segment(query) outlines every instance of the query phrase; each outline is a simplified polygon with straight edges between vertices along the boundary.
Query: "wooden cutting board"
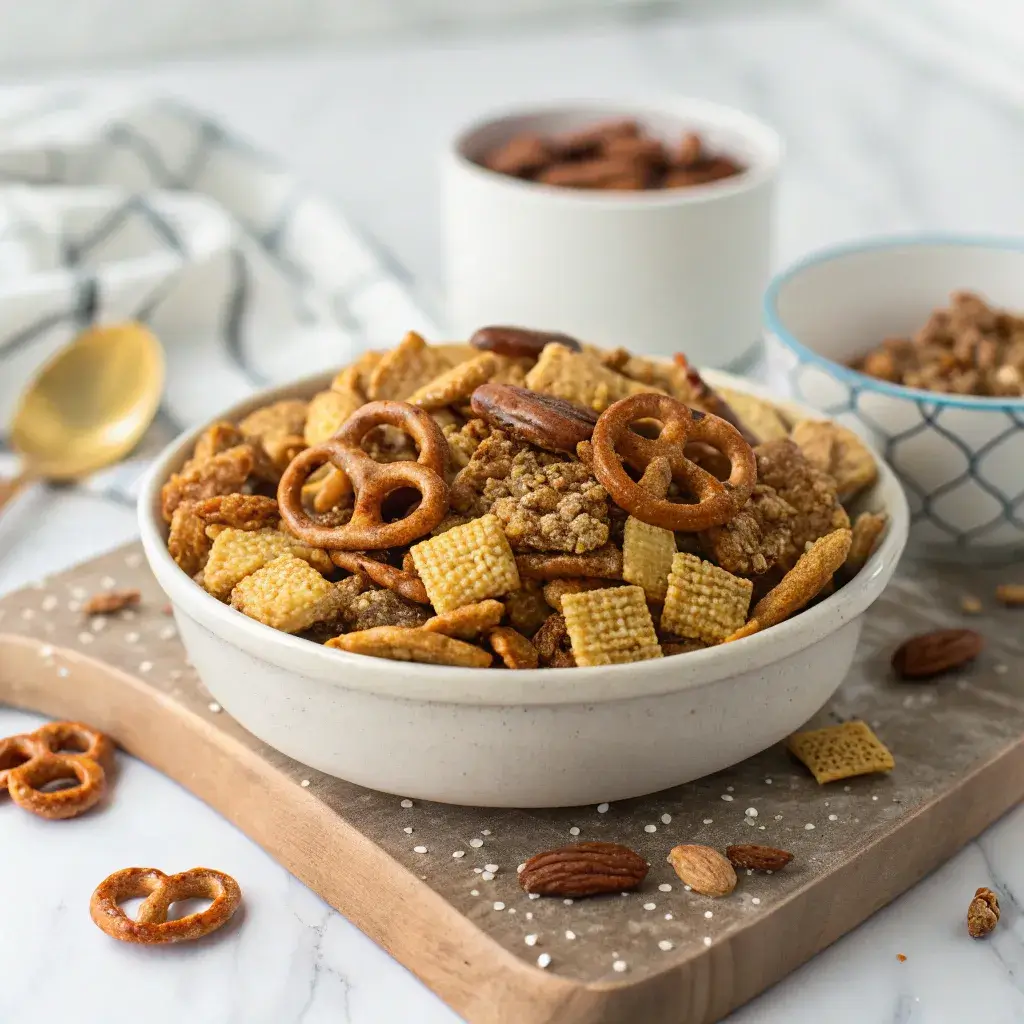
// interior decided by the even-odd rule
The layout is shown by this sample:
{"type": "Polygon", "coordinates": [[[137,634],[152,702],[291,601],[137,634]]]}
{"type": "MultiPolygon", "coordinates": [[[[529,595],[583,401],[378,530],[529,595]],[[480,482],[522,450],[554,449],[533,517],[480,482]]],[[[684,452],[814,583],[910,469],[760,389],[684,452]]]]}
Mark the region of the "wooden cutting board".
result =
{"type": "Polygon", "coordinates": [[[0,701],[56,717],[83,720],[111,734],[123,748],[176,780],[225,816],[417,975],[472,1024],[711,1023],[756,995],[900,894],[1024,796],[1024,612],[996,608],[990,594],[1007,572],[906,569],[871,611],[856,666],[818,724],[859,716],[871,722],[897,758],[893,773],[821,787],[778,747],[720,774],[636,801],[549,811],[484,810],[407,801],[324,776],[265,747],[213,703],[185,659],[169,609],[136,544],[131,545],[0,600],[0,701]],[[530,899],[516,885],[516,866],[541,849],[583,840],[619,841],[642,852],[653,865],[641,892],[586,900],[530,899]],[[716,901],[685,891],[664,857],[679,842],[726,844],[757,841],[793,851],[793,864],[777,875],[743,873],[733,895],[716,901]],[[898,683],[888,673],[888,653],[906,635],[939,625],[969,624],[987,635],[987,649],[970,669],[929,685],[898,683]],[[84,619],[80,605],[91,593],[115,587],[141,589],[141,606],[105,619],[84,619]],[[987,613],[967,619],[959,609],[965,592],[984,599],[987,613]],[[551,957],[546,970],[536,966],[540,954],[551,957]]]}

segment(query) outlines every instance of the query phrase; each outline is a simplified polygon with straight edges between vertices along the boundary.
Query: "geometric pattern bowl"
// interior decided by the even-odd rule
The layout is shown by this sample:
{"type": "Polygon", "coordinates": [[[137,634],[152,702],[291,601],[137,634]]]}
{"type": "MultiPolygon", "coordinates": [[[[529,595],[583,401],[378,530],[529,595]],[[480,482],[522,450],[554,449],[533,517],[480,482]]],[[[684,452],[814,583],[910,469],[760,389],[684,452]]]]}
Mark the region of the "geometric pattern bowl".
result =
{"type": "Polygon", "coordinates": [[[887,240],[818,253],[775,278],[765,296],[766,354],[772,384],[785,395],[818,409],[866,437],[891,465],[905,488],[912,516],[910,546],[919,552],[949,560],[994,560],[1024,552],[1024,398],[983,398],[935,393],[891,384],[851,370],[844,362],[887,337],[911,335],[923,324],[934,307],[945,305],[952,290],[975,290],[992,303],[1014,310],[1024,309],[1024,243],[952,238],[916,238],[887,240]]]}

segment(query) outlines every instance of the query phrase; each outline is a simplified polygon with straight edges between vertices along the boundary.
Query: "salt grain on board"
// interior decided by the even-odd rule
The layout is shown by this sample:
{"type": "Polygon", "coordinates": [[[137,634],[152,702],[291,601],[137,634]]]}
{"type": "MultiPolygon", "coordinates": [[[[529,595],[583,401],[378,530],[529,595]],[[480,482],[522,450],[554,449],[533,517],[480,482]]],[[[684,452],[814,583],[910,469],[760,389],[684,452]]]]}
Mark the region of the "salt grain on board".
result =
{"type": "Polygon", "coordinates": [[[524,938],[525,945],[532,946],[536,945],[538,938],[537,934],[527,934],[524,938]]]}
{"type": "Polygon", "coordinates": [[[410,799],[404,799],[400,801],[400,806],[407,809],[413,807],[413,801],[410,799]]]}
{"type": "Polygon", "coordinates": [[[303,788],[308,788],[311,784],[309,779],[302,779],[299,785],[303,788]]]}
{"type": "Polygon", "coordinates": [[[572,826],[569,830],[569,834],[573,836],[580,836],[580,828],[576,826],[572,826]]]}
{"type": "Polygon", "coordinates": [[[672,885],[668,883],[661,883],[658,887],[661,892],[672,892],[672,885]]]}
{"type": "Polygon", "coordinates": [[[644,826],[644,831],[648,833],[653,833],[657,831],[657,826],[653,824],[648,824],[644,826]]]}
{"type": "Polygon", "coordinates": [[[470,840],[469,845],[474,848],[479,848],[484,845],[483,840],[478,838],[474,838],[470,840]]]}
{"type": "Polygon", "coordinates": [[[674,948],[673,943],[669,940],[661,940],[657,943],[660,950],[667,952],[674,948]]]}
{"type": "Polygon", "coordinates": [[[426,854],[428,849],[424,846],[416,846],[412,849],[418,854],[426,854]]]}
{"type": "Polygon", "coordinates": [[[545,952],[539,955],[537,959],[537,966],[543,969],[548,967],[551,962],[551,955],[545,952]]]}
{"type": "Polygon", "coordinates": [[[612,965],[613,970],[619,973],[625,972],[628,968],[628,966],[626,962],[620,959],[621,960],[615,960],[612,965]]]}

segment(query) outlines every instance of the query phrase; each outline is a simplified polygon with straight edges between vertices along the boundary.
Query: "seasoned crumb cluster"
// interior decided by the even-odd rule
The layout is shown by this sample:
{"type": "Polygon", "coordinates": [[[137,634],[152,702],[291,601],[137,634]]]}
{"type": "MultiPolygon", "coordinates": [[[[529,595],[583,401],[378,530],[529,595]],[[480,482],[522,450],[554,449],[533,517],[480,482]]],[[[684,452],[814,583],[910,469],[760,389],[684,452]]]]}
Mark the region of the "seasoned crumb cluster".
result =
{"type": "Polygon", "coordinates": [[[209,594],[264,625],[352,654],[438,665],[515,670],[605,666],[686,654],[767,629],[844,583],[869,561],[887,526],[884,512],[862,513],[853,531],[842,502],[870,487],[877,472],[874,456],[855,434],[828,421],[791,423],[777,407],[741,392],[716,393],[682,357],[669,361],[594,348],[562,335],[495,326],[478,331],[468,343],[433,345],[412,333],[390,352],[367,352],[308,400],[288,399],[256,408],[237,423],[218,421],[202,432],[188,461],[166,481],[160,498],[170,556],[209,594]],[[737,462],[748,481],[703,520],[682,459],[695,459],[724,480],[737,462]],[[700,441],[660,437],[649,410],[691,422],[681,402],[706,414],[700,441]],[[622,433],[609,440],[615,416],[643,408],[645,447],[630,446],[622,433]],[[342,430],[358,412],[355,436],[342,430]],[[671,505],[688,504],[682,518],[671,505]]]}

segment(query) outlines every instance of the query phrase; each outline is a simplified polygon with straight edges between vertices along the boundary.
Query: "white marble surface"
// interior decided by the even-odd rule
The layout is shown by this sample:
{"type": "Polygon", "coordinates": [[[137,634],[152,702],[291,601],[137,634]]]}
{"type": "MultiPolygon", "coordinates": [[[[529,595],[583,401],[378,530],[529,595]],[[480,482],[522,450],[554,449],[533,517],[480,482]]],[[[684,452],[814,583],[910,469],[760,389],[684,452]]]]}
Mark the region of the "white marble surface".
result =
{"type": "MultiPolygon", "coordinates": [[[[790,154],[781,196],[780,257],[786,261],[820,244],[873,232],[933,228],[1024,233],[1024,134],[1020,117],[891,50],[839,18],[821,17],[816,7],[786,4],[772,14],[720,20],[642,19],[579,30],[409,42],[351,54],[301,53],[100,72],[63,79],[173,92],[204,106],[277,153],[372,232],[419,294],[435,304],[441,288],[433,155],[444,138],[469,115],[492,105],[553,96],[683,91],[741,105],[771,120],[788,137],[790,154]]],[[[216,815],[155,772],[124,757],[115,797],[100,813],[54,827],[4,807],[0,849],[0,1022],[70,1015],[86,1024],[122,1021],[279,1024],[334,1022],[433,1024],[456,1019],[434,996],[216,815]],[[129,863],[152,863],[172,871],[205,862],[238,876],[247,894],[246,916],[218,939],[156,954],[122,947],[98,935],[87,916],[88,893],[106,872],[129,863]]],[[[940,871],[733,1018],[743,1024],[871,1024],[891,1021],[906,1024],[1010,1024],[1024,1020],[1024,924],[1018,906],[1024,895],[1024,810],[1018,808],[940,871]],[[1003,893],[1003,920],[990,942],[973,943],[964,932],[964,912],[974,888],[985,883],[1003,893]]],[[[82,493],[38,492],[0,521],[0,590],[7,590],[134,535],[132,510],[82,493]]],[[[0,735],[22,730],[37,719],[0,708],[0,735]]]]}

